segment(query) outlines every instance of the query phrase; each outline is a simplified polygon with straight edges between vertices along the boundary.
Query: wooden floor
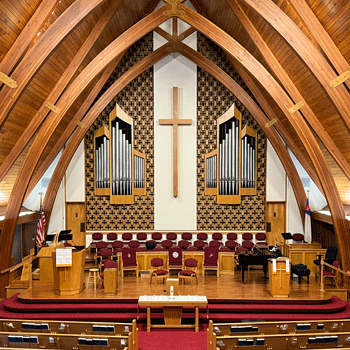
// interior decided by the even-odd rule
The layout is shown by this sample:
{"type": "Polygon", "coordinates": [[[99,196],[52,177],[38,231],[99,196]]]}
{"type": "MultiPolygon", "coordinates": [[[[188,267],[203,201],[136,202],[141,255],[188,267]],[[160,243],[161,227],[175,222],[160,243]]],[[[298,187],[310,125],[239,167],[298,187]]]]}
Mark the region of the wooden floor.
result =
{"type": "MultiPolygon", "coordinates": [[[[191,286],[188,281],[185,285],[180,284],[179,294],[184,295],[203,295],[210,299],[252,299],[256,300],[263,299],[273,299],[269,292],[269,281],[264,279],[262,270],[252,270],[245,273],[245,283],[242,284],[240,270],[233,276],[221,276],[218,278],[214,275],[198,276],[198,285],[195,284],[191,286]]],[[[33,287],[20,294],[20,298],[29,300],[42,299],[102,299],[106,298],[119,299],[136,299],[141,295],[157,295],[164,294],[164,286],[159,279],[157,286],[154,283],[150,285],[148,276],[144,278],[136,277],[131,271],[129,275],[118,279],[118,291],[115,296],[106,295],[101,287],[94,292],[90,284],[89,289],[84,289],[80,294],[72,296],[59,296],[53,293],[53,285],[39,285],[35,282],[33,287]]],[[[310,283],[307,284],[305,276],[299,286],[297,278],[291,279],[290,288],[290,294],[288,299],[295,300],[327,300],[331,298],[331,294],[319,291],[319,286],[314,278],[310,278],[310,283]]]]}

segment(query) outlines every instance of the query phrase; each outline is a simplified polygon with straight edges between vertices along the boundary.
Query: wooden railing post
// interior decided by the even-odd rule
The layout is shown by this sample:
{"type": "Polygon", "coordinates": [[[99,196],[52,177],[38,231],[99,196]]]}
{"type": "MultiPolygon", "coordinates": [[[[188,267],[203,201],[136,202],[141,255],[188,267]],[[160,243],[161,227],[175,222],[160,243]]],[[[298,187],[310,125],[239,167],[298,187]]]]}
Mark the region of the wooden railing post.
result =
{"type": "Polygon", "coordinates": [[[324,278],[323,274],[324,270],[324,260],[321,259],[321,263],[320,261],[321,266],[321,270],[320,275],[321,273],[320,280],[320,291],[324,291],[324,278]]]}

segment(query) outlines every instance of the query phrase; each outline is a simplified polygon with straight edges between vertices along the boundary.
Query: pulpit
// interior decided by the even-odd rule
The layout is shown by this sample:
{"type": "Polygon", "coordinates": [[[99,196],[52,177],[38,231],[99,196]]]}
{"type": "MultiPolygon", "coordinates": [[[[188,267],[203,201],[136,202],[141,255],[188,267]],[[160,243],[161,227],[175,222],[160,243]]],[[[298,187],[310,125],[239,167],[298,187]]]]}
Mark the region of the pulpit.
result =
{"type": "Polygon", "coordinates": [[[277,259],[269,259],[269,282],[270,292],[273,297],[289,297],[290,281],[290,262],[288,258],[279,258],[277,259]]]}
{"type": "Polygon", "coordinates": [[[37,255],[39,259],[40,274],[39,277],[40,282],[49,283],[53,283],[54,281],[54,277],[52,259],[52,255],[56,248],[60,248],[64,246],[63,243],[58,244],[60,245],[54,246],[53,245],[46,247],[42,247],[37,255]]]}
{"type": "Polygon", "coordinates": [[[64,249],[56,250],[52,253],[53,274],[54,278],[54,288],[55,294],[62,295],[70,295],[79,294],[83,290],[84,274],[84,270],[86,253],[86,249],[78,251],[69,247],[64,249]],[[60,251],[72,251],[71,258],[66,264],[61,262],[56,259],[60,251]]]}

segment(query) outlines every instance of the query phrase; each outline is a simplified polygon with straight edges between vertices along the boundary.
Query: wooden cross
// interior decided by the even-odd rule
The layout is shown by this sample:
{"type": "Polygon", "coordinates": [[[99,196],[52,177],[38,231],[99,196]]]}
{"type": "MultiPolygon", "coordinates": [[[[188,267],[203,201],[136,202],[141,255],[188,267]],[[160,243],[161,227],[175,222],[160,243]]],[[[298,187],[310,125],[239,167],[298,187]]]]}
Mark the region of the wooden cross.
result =
{"type": "Polygon", "coordinates": [[[192,125],[192,119],[178,119],[178,88],[174,86],[173,91],[173,119],[159,119],[159,125],[173,125],[173,196],[176,197],[178,196],[178,125],[192,125]]]}

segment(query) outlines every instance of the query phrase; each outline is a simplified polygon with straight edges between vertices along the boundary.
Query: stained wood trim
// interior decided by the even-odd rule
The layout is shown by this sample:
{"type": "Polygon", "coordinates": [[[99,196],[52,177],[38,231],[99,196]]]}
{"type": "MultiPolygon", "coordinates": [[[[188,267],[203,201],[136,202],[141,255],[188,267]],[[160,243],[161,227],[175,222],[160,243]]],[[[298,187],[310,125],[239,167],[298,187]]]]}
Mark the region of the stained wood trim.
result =
{"type": "Polygon", "coordinates": [[[57,46],[79,23],[83,19],[92,11],[106,0],[91,0],[87,3],[86,0],[76,0],[48,29],[44,34],[25,55],[14,71],[11,75],[11,78],[18,82],[18,88],[14,90],[4,89],[0,92],[0,127],[1,129],[10,111],[29,82],[41,65],[57,46]]]}
{"type": "Polygon", "coordinates": [[[350,165],[338,148],[308,104],[304,102],[305,100],[290,78],[259,33],[239,4],[238,0],[226,0],[238,19],[249,35],[262,55],[266,63],[276,76],[294,101],[302,101],[305,103],[302,110],[302,113],[314,130],[316,134],[318,134],[324,145],[343,171],[346,176],[350,179],[350,165]]]}
{"type": "Polygon", "coordinates": [[[77,122],[81,123],[81,127],[86,128],[85,124],[81,122],[81,120],[92,104],[114,70],[115,70],[123,56],[123,53],[117,57],[117,59],[110,64],[105,70],[98,81],[94,86],[90,93],[77,112],[72,120],[65,129],[47,157],[31,179],[25,196],[25,201],[38,182],[42,177],[51,164],[76,128],[77,122]]]}
{"type": "Polygon", "coordinates": [[[182,54],[206,71],[219,81],[240,100],[249,111],[255,119],[267,136],[279,157],[284,167],[289,178],[296,197],[300,213],[303,218],[305,211],[306,195],[300,178],[297,173],[295,166],[289,154],[280,137],[274,128],[266,128],[265,125],[268,119],[261,109],[257,105],[254,101],[245,91],[241,86],[234,81],[231,77],[212,62],[194,50],[185,45],[181,44],[184,46],[182,54]]]}
{"type": "MultiPolygon", "coordinates": [[[[9,198],[7,209],[3,226],[3,230],[7,232],[5,240],[5,235],[0,235],[0,255],[2,258],[0,262],[0,269],[5,269],[10,265],[11,253],[18,214],[27,188],[36,166],[45,148],[56,128],[70,107],[83,89],[119,54],[128,48],[134,43],[160,24],[168,19],[164,14],[164,9],[169,9],[171,5],[166,5],[141,20],[122,34],[97,56],[90,63],[71,85],[65,91],[57,103],[57,107],[61,108],[61,114],[52,116],[51,112],[42,125],[33,142],[22,165],[9,198]]],[[[76,0],[73,4],[80,3],[80,0],[76,0]]],[[[88,7],[85,1],[83,8],[88,7]]],[[[91,0],[91,4],[96,2],[91,0]]],[[[80,127],[79,130],[85,130],[80,127]]]]}
{"type": "MultiPolygon", "coordinates": [[[[300,149],[295,143],[287,131],[281,123],[275,123],[274,126],[283,139],[301,164],[307,172],[321,192],[323,193],[323,189],[319,181],[318,177],[316,173],[304,156],[300,149]]],[[[270,119],[278,119],[277,116],[273,110],[260,91],[257,85],[251,78],[243,67],[235,60],[231,57],[229,57],[231,63],[239,74],[262,108],[270,119]]],[[[304,217],[304,215],[301,216],[304,217]]]]}
{"type": "Polygon", "coordinates": [[[14,43],[9,50],[4,58],[0,63],[0,71],[8,75],[9,75],[19,60],[22,55],[36,36],[51,13],[56,6],[59,0],[43,0],[38,7],[33,15],[27,23],[19,35],[14,43]]]}
{"type": "Polygon", "coordinates": [[[330,83],[338,74],[333,70],[324,57],[310,41],[307,37],[291,19],[271,0],[242,0],[270,24],[287,42],[301,58],[321,84],[331,100],[334,104],[347,127],[350,129],[350,107],[348,103],[349,99],[349,93],[343,84],[336,89],[331,88],[330,83]]]}
{"type": "Polygon", "coordinates": [[[99,115],[110,101],[126,86],[141,73],[169,54],[167,49],[171,44],[169,43],[156,50],[136,64],[128,71],[121,76],[98,100],[82,120],[86,126],[85,129],[78,128],[71,137],[56,167],[46,192],[43,205],[45,212],[47,222],[49,222],[52,209],[60,184],[71,159],[86,133],[99,115]]]}
{"type": "Polygon", "coordinates": [[[350,250],[350,235],[342,204],[336,184],[322,152],[313,134],[305,120],[298,111],[292,114],[288,110],[293,104],[290,98],[273,78],[259,62],[246,50],[224,31],[211,22],[180,3],[179,8],[185,12],[185,15],[180,15],[180,19],[191,25],[222,47],[222,48],[235,57],[256,77],[275,100],[286,116],[294,128],[309,155],[318,175],[331,211],[333,217],[338,246],[340,249],[340,253],[342,264],[346,269],[350,270],[350,256],[348,253],[350,250]]]}
{"type": "MultiPolygon", "coordinates": [[[[0,167],[0,181],[2,180],[13,164],[31,139],[46,117],[49,112],[44,106],[53,109],[48,106],[56,102],[74,75],[78,70],[81,64],[98,38],[112,18],[124,0],[120,0],[115,2],[106,10],[72,60],[54,87],[49,94],[46,99],[28,125],[0,167]]],[[[60,113],[59,109],[54,113],[60,113]]]]}
{"type": "Polygon", "coordinates": [[[8,76],[4,73],[0,71],[0,82],[1,82],[11,88],[12,88],[12,89],[17,87],[17,85],[16,81],[15,81],[8,76]]]}
{"type": "MultiPolygon", "coordinates": [[[[350,67],[346,60],[337,47],[314,13],[308,5],[305,0],[290,0],[290,3],[303,21],[314,37],[326,55],[329,60],[337,71],[339,75],[346,71],[350,69],[350,67]]],[[[347,80],[346,84],[350,89],[350,82],[347,80]]]]}

